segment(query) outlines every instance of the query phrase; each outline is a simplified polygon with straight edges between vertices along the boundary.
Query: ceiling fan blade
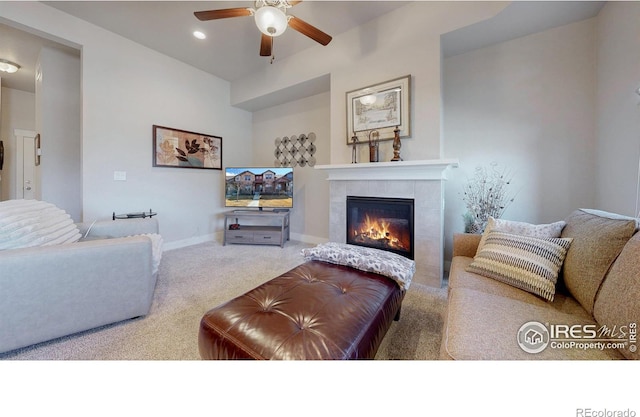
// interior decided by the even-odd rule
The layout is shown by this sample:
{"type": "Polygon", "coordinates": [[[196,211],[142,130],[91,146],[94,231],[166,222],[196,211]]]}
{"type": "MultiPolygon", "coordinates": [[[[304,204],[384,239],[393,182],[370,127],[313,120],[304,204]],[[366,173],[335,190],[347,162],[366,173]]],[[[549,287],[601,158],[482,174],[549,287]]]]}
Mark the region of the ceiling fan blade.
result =
{"type": "Polygon", "coordinates": [[[302,2],[302,0],[288,0],[287,2],[290,6],[294,6],[302,2]]]}
{"type": "Polygon", "coordinates": [[[262,35],[261,39],[260,52],[260,56],[271,56],[272,53],[273,37],[263,34],[262,35]]]}
{"type": "Polygon", "coordinates": [[[252,14],[252,10],[249,8],[229,8],[227,9],[223,9],[213,10],[194,12],[194,14],[199,20],[204,21],[220,19],[238,17],[249,16],[252,14]]]}
{"type": "Polygon", "coordinates": [[[298,18],[291,16],[288,25],[293,29],[312,39],[321,44],[326,46],[332,39],[332,37],[313,26],[298,18]]]}

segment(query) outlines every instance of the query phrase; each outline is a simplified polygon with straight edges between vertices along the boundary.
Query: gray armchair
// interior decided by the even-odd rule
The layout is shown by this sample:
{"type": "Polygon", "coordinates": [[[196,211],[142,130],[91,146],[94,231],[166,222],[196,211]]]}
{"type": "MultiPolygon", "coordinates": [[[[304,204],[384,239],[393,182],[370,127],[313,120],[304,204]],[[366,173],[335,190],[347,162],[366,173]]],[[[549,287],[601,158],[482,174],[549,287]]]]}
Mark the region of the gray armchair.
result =
{"type": "Polygon", "coordinates": [[[150,310],[157,277],[153,270],[153,249],[160,250],[151,237],[143,234],[158,234],[158,224],[156,219],[147,219],[110,220],[78,225],[83,236],[89,231],[88,235],[79,242],[57,245],[0,251],[0,352],[5,352],[116,322],[146,315],[150,310]]]}

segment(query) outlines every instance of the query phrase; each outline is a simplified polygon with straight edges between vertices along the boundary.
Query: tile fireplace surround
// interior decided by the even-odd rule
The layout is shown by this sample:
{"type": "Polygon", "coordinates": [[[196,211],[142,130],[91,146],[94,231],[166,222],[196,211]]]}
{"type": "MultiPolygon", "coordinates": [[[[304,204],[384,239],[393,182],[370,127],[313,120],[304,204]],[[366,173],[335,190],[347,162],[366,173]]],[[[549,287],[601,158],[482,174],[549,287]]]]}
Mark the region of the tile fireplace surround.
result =
{"type": "Polygon", "coordinates": [[[326,171],[330,182],[330,221],[329,240],[342,243],[346,242],[346,196],[404,198],[413,198],[415,214],[414,225],[414,237],[416,272],[413,282],[436,287],[442,287],[444,242],[443,232],[444,216],[444,183],[448,169],[458,167],[458,159],[440,159],[436,160],[424,160],[330,165],[317,165],[315,169],[326,171]]]}

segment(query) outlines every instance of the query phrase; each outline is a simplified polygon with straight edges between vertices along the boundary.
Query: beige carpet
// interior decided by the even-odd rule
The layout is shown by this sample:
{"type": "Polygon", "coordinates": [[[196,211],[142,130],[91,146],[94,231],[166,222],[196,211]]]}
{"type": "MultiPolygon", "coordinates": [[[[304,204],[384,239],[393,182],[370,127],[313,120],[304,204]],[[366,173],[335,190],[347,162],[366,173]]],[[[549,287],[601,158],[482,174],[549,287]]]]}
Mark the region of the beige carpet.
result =
{"type": "MultiPolygon", "coordinates": [[[[151,311],[146,317],[117,323],[0,355],[0,359],[27,360],[199,360],[197,341],[199,320],[206,311],[263,283],[303,262],[299,250],[313,245],[293,241],[287,243],[284,248],[269,246],[222,245],[216,241],[164,252],[151,311]]],[[[443,313],[446,303],[446,289],[433,288],[413,283],[405,296],[400,321],[393,323],[379,349],[376,359],[424,360],[437,359],[441,336],[443,313]]]]}

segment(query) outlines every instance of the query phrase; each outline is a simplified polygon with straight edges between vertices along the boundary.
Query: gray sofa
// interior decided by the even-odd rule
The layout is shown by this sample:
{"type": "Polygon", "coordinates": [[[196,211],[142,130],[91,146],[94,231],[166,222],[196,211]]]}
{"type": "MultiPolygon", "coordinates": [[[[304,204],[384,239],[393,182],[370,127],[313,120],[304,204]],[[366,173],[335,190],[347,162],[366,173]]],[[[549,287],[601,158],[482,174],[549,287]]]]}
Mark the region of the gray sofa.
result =
{"type": "Polygon", "coordinates": [[[441,359],[482,360],[521,359],[584,359],[639,359],[637,333],[637,327],[640,322],[640,238],[637,219],[591,210],[577,210],[568,216],[560,237],[573,239],[563,263],[554,299],[550,302],[519,288],[466,270],[473,261],[481,235],[458,234],[454,236],[453,258],[449,279],[447,312],[445,316],[440,355],[441,359]],[[523,331],[534,328],[549,339],[539,344],[544,350],[532,352],[522,348],[523,331]],[[615,346],[607,346],[607,341],[597,344],[605,339],[615,342],[615,346]]]}
{"type": "Polygon", "coordinates": [[[143,234],[158,234],[158,223],[155,218],[98,221],[93,224],[80,224],[79,229],[83,236],[89,231],[88,235],[79,242],[0,251],[0,353],[12,350],[120,321],[145,315],[149,312],[158,274],[153,272],[152,238],[143,234]]]}

